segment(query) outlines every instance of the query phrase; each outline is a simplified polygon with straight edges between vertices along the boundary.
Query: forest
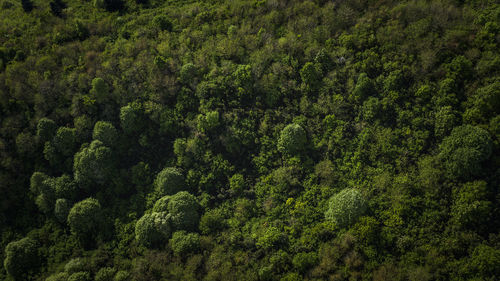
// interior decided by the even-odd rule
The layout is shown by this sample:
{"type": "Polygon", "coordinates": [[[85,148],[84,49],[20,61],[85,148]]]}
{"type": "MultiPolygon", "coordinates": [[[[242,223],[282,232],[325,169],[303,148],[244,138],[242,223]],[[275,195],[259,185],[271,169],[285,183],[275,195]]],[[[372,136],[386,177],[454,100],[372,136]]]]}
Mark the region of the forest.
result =
{"type": "Polygon", "coordinates": [[[0,279],[11,281],[145,281],[150,280],[339,281],[344,280],[451,281],[496,281],[500,275],[500,4],[493,0],[119,0],[0,0],[0,261],[0,279]]]}

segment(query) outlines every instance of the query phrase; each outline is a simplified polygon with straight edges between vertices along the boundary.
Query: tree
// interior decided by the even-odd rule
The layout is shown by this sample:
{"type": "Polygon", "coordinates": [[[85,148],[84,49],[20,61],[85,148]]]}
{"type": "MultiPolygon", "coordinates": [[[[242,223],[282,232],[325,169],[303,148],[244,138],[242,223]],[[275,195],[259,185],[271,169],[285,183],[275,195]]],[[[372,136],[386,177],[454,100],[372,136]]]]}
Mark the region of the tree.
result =
{"type": "Polygon", "coordinates": [[[306,133],[304,129],[300,125],[296,124],[289,124],[282,130],[280,136],[278,140],[278,150],[285,155],[295,155],[300,152],[304,150],[307,142],[306,133]]]}
{"type": "Polygon", "coordinates": [[[198,115],[197,122],[197,129],[201,132],[206,133],[214,129],[219,126],[220,123],[219,118],[219,113],[216,111],[211,111],[213,112],[209,112],[204,115],[202,114],[198,115]]]}
{"type": "Polygon", "coordinates": [[[76,130],[73,128],[64,127],[60,127],[51,141],[45,143],[44,151],[44,155],[45,159],[49,161],[51,165],[55,165],[60,164],[64,162],[72,156],[76,148],[77,143],[76,140],[76,130]]]}
{"type": "Polygon", "coordinates": [[[103,121],[98,121],[95,125],[93,131],[93,139],[101,141],[104,145],[110,147],[114,147],[117,145],[118,137],[118,133],[114,126],[109,122],[103,121]]]}
{"type": "Polygon", "coordinates": [[[330,198],[328,206],[328,209],[325,214],[325,218],[330,221],[334,222],[337,226],[342,228],[347,227],[351,225],[356,222],[359,217],[365,212],[366,208],[366,204],[365,200],[361,194],[358,190],[352,188],[348,188],[341,191],[330,198]]]}
{"type": "Polygon", "coordinates": [[[68,214],[70,210],[70,205],[68,200],[63,198],[61,198],[56,200],[54,210],[54,214],[58,221],[62,223],[66,222],[67,220],[68,214]]]}
{"type": "Polygon", "coordinates": [[[16,280],[25,280],[39,264],[38,243],[34,240],[28,237],[22,239],[17,241],[11,242],[6,246],[5,251],[5,255],[4,266],[8,274],[16,280]]]}
{"type": "Polygon", "coordinates": [[[145,120],[144,120],[141,107],[139,103],[132,103],[126,106],[125,106],[120,109],[120,123],[123,130],[126,134],[135,134],[141,132],[145,125],[145,120]]]}
{"type": "Polygon", "coordinates": [[[171,197],[168,203],[168,210],[172,217],[173,227],[177,230],[195,231],[197,227],[199,222],[199,215],[198,210],[199,206],[197,202],[195,197],[189,193],[185,191],[181,191],[171,197]]]}
{"type": "Polygon", "coordinates": [[[453,110],[452,106],[444,106],[439,108],[435,114],[435,118],[434,131],[435,136],[441,139],[449,134],[454,126],[458,123],[457,112],[453,110]]]}
{"type": "Polygon", "coordinates": [[[93,238],[97,236],[101,227],[103,220],[102,212],[100,203],[96,199],[92,198],[87,198],[77,203],[73,206],[69,212],[67,219],[68,224],[72,233],[82,238],[93,238]]]}
{"type": "Polygon", "coordinates": [[[180,170],[176,168],[172,167],[168,167],[159,172],[154,182],[155,189],[157,193],[161,196],[166,195],[171,195],[176,193],[180,191],[185,187],[184,178],[180,170]]]}
{"type": "Polygon", "coordinates": [[[166,30],[167,31],[171,31],[173,26],[172,22],[170,20],[167,16],[163,15],[158,15],[153,18],[152,23],[153,27],[154,27],[162,31],[166,30]]]}
{"type": "Polygon", "coordinates": [[[150,214],[146,214],[139,219],[136,224],[135,229],[135,236],[137,241],[142,245],[149,248],[157,247],[163,242],[168,240],[172,232],[171,221],[171,215],[166,212],[154,212],[150,214]]]}
{"type": "Polygon", "coordinates": [[[114,169],[114,163],[111,149],[107,147],[99,140],[94,140],[89,146],[83,146],[81,151],[75,154],[74,159],[74,178],[76,182],[86,189],[91,190],[95,187],[91,185],[98,184],[103,184],[110,180],[114,169]]]}
{"type": "MultiPolygon", "coordinates": [[[[97,77],[92,80],[92,87],[90,91],[91,96],[96,99],[98,103],[101,103],[106,100],[109,93],[109,91],[108,87],[106,83],[102,78],[98,77],[97,77]]],[[[121,2],[121,0],[101,0],[104,2],[116,1],[121,2]]]]}
{"type": "Polygon", "coordinates": [[[203,234],[213,234],[224,229],[226,226],[226,224],[223,211],[221,208],[216,208],[218,209],[213,209],[206,211],[202,217],[201,216],[199,228],[203,234]]]}
{"type": "Polygon", "coordinates": [[[309,270],[316,264],[318,263],[318,255],[314,252],[310,252],[308,253],[304,252],[300,252],[295,255],[292,261],[292,263],[295,269],[299,271],[300,273],[304,274],[309,270]]]}
{"type": "Polygon", "coordinates": [[[478,174],[481,170],[481,164],[492,154],[492,143],[491,138],[488,132],[482,128],[469,125],[463,125],[453,129],[450,135],[444,139],[440,145],[440,151],[439,156],[445,168],[449,178],[458,179],[467,179],[478,174]]]}
{"type": "Polygon", "coordinates": [[[47,118],[42,118],[38,121],[37,126],[37,136],[40,140],[43,143],[52,139],[56,133],[57,127],[56,123],[52,120],[47,118]]]}
{"type": "Polygon", "coordinates": [[[356,85],[352,92],[353,97],[356,102],[363,102],[366,98],[375,94],[375,88],[372,81],[371,80],[366,73],[361,73],[358,77],[356,85]]]}
{"type": "Polygon", "coordinates": [[[300,75],[304,84],[309,88],[311,89],[315,89],[318,87],[322,77],[321,76],[321,67],[317,64],[311,62],[307,62],[302,68],[300,71],[300,75]]]}
{"type": "Polygon", "coordinates": [[[69,281],[90,281],[92,280],[89,272],[77,272],[72,274],[71,274],[68,280],[69,281]]]}
{"type": "Polygon", "coordinates": [[[182,66],[179,74],[179,78],[182,83],[190,85],[189,84],[193,81],[197,74],[197,70],[195,65],[192,63],[187,63],[182,66]]]}
{"type": "Polygon", "coordinates": [[[455,191],[453,204],[451,208],[452,222],[459,227],[474,229],[478,229],[486,225],[492,212],[493,206],[492,202],[488,200],[488,192],[487,183],[484,181],[475,181],[466,183],[455,191]]]}
{"type": "Polygon", "coordinates": [[[116,271],[114,268],[109,267],[106,267],[99,269],[95,276],[95,281],[113,281],[116,271]]]}
{"type": "Polygon", "coordinates": [[[186,233],[186,231],[176,231],[172,236],[170,240],[170,245],[174,253],[179,256],[184,256],[189,253],[193,253],[198,251],[200,247],[200,239],[199,234],[195,233],[186,233]]]}

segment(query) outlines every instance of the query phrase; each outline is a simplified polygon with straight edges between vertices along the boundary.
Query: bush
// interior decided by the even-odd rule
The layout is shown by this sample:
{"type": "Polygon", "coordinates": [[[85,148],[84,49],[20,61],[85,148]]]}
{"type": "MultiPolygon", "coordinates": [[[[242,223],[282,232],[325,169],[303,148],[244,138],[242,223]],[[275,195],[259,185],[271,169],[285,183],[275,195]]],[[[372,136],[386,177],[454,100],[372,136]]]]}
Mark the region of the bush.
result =
{"type": "Polygon", "coordinates": [[[104,121],[98,121],[95,125],[93,131],[93,139],[101,141],[104,145],[110,147],[114,147],[117,145],[118,137],[118,133],[116,129],[111,123],[104,121]]]}
{"type": "Polygon", "coordinates": [[[100,203],[94,198],[88,198],[75,204],[71,209],[68,215],[67,221],[71,231],[74,234],[83,237],[96,237],[103,222],[100,203]]]}
{"type": "Polygon", "coordinates": [[[187,233],[184,231],[176,231],[172,236],[170,240],[170,244],[172,249],[175,254],[179,256],[183,256],[189,253],[194,253],[198,251],[200,247],[200,239],[199,234],[195,233],[187,233]]]}
{"type": "Polygon", "coordinates": [[[278,140],[278,150],[286,155],[294,155],[304,150],[305,146],[307,142],[305,130],[301,126],[297,124],[289,124],[282,130],[280,136],[278,140]]]}
{"type": "Polygon", "coordinates": [[[152,23],[153,27],[163,31],[163,30],[170,31],[172,30],[173,25],[169,18],[167,16],[163,15],[158,15],[153,18],[152,23]]]}
{"type": "Polygon", "coordinates": [[[168,167],[159,172],[154,182],[155,189],[158,194],[162,196],[165,195],[171,195],[176,193],[180,191],[184,188],[185,184],[184,182],[184,178],[180,170],[176,168],[172,167],[168,167]]]}
{"type": "Polygon", "coordinates": [[[359,217],[363,214],[366,209],[366,204],[365,200],[359,191],[355,189],[349,188],[341,191],[335,195],[329,200],[328,209],[325,214],[325,218],[330,221],[334,222],[338,227],[346,227],[351,225],[356,222],[359,217]]]}
{"type": "Polygon", "coordinates": [[[44,280],[47,281],[67,281],[69,279],[70,275],[68,273],[64,272],[59,272],[61,273],[57,273],[50,276],[46,279],[44,280]]]}
{"type": "Polygon", "coordinates": [[[116,271],[114,268],[108,267],[103,267],[105,268],[101,268],[96,274],[95,277],[95,281],[113,281],[116,271]]]}
{"type": "Polygon", "coordinates": [[[26,277],[30,276],[31,272],[39,265],[38,244],[36,241],[27,237],[20,240],[12,242],[7,245],[5,249],[5,255],[4,266],[8,274],[16,279],[22,279],[26,277]]]}
{"type": "Polygon", "coordinates": [[[91,281],[91,277],[89,272],[75,272],[77,273],[73,273],[69,278],[68,281],[91,281]]]}
{"type": "Polygon", "coordinates": [[[135,236],[137,241],[142,245],[149,248],[156,247],[160,246],[161,243],[168,240],[171,234],[171,217],[168,213],[164,212],[154,212],[150,214],[146,214],[137,221],[135,228],[135,236]]]}
{"type": "Polygon", "coordinates": [[[296,254],[292,261],[294,268],[298,270],[300,273],[304,274],[309,270],[315,265],[318,263],[318,256],[316,253],[312,252],[307,253],[303,252],[296,254]]]}
{"type": "Polygon", "coordinates": [[[202,216],[200,220],[200,224],[199,228],[203,234],[212,234],[224,229],[225,225],[225,222],[224,215],[221,209],[217,208],[219,209],[212,209],[208,211],[202,216]]]}
{"type": "Polygon", "coordinates": [[[448,177],[454,179],[467,179],[478,174],[481,170],[481,166],[482,162],[489,158],[492,152],[492,142],[489,133],[482,128],[469,125],[465,125],[454,128],[450,135],[443,140],[440,146],[440,152],[439,156],[446,170],[448,177]]]}
{"type": "Polygon", "coordinates": [[[66,222],[69,212],[70,208],[69,201],[66,199],[61,198],[56,200],[54,210],[54,214],[57,220],[62,223],[66,222]]]}
{"type": "Polygon", "coordinates": [[[128,134],[132,134],[139,133],[145,125],[145,121],[142,115],[142,113],[138,104],[133,103],[128,105],[121,108],[120,111],[120,123],[122,128],[124,132],[128,134]]]}
{"type": "Polygon", "coordinates": [[[172,217],[172,221],[173,225],[176,230],[181,230],[192,231],[196,230],[199,222],[199,216],[198,212],[199,206],[197,202],[195,197],[187,192],[183,191],[171,196],[171,197],[168,203],[168,210],[172,217]]]}
{"type": "Polygon", "coordinates": [[[114,169],[113,157],[111,149],[107,147],[99,140],[94,140],[90,145],[83,147],[81,151],[75,154],[74,159],[74,178],[77,183],[91,191],[94,187],[95,184],[103,184],[110,180],[114,169]]]}
{"type": "Polygon", "coordinates": [[[42,118],[38,121],[37,126],[37,135],[42,143],[43,143],[52,139],[56,133],[57,127],[56,123],[52,120],[47,118],[42,118]]]}

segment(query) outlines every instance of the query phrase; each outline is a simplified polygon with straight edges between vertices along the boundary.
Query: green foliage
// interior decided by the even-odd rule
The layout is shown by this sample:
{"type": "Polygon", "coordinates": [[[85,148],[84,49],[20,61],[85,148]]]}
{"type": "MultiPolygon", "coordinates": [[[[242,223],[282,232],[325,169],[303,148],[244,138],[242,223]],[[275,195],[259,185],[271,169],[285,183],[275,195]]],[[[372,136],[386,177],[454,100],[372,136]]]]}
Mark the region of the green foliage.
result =
{"type": "Polygon", "coordinates": [[[282,247],[287,245],[288,241],[287,240],[287,236],[281,231],[276,227],[266,227],[256,238],[256,244],[257,246],[266,250],[269,250],[282,247]]]}
{"type": "Polygon", "coordinates": [[[105,146],[110,147],[115,147],[117,143],[118,139],[118,133],[114,126],[110,123],[105,121],[97,121],[94,127],[92,136],[94,140],[97,140],[102,142],[105,146]]]}
{"type": "Polygon", "coordinates": [[[74,178],[77,183],[90,190],[96,187],[92,185],[98,184],[102,185],[111,179],[114,168],[113,157],[111,149],[107,147],[99,140],[95,140],[87,146],[82,146],[81,151],[77,152],[74,157],[74,178]]]}
{"type": "Polygon", "coordinates": [[[201,217],[200,222],[199,228],[203,234],[213,234],[218,232],[224,229],[226,225],[224,215],[222,209],[213,209],[208,211],[201,217]]]}
{"type": "Polygon", "coordinates": [[[361,194],[357,189],[352,188],[344,189],[330,198],[328,205],[328,209],[325,213],[325,218],[330,221],[334,222],[338,227],[347,227],[351,225],[356,222],[361,215],[365,212],[366,208],[366,204],[365,200],[361,194]]]}
{"type": "Polygon", "coordinates": [[[53,120],[46,118],[42,118],[38,121],[37,126],[37,137],[39,137],[41,142],[49,141],[53,138],[55,134],[57,129],[57,125],[56,124],[53,120]]]}
{"type": "Polygon", "coordinates": [[[68,224],[72,233],[81,237],[96,237],[98,234],[103,222],[102,212],[100,203],[96,199],[92,198],[88,198],[75,204],[70,210],[67,219],[68,224]]]}
{"type": "Polygon", "coordinates": [[[171,21],[167,16],[163,15],[157,15],[152,19],[152,23],[153,27],[158,29],[162,31],[164,30],[168,31],[172,31],[172,29],[173,25],[171,21]]]}
{"type": "Polygon", "coordinates": [[[185,188],[184,178],[180,170],[176,168],[172,167],[167,167],[158,173],[156,178],[154,182],[155,189],[157,193],[161,196],[166,195],[171,195],[176,193],[180,191],[185,188]]]}
{"type": "Polygon", "coordinates": [[[494,278],[500,274],[500,249],[492,247],[487,245],[481,244],[476,247],[473,252],[471,257],[470,266],[481,276],[487,277],[494,278]]]}
{"type": "Polygon", "coordinates": [[[53,274],[48,277],[44,280],[47,281],[66,281],[68,280],[70,275],[66,272],[58,272],[60,273],[53,274]]]}
{"type": "Polygon", "coordinates": [[[295,255],[292,261],[294,268],[303,274],[307,272],[310,269],[316,264],[318,263],[318,256],[316,253],[312,252],[307,253],[303,252],[300,252],[295,255]]]}
{"type": "Polygon", "coordinates": [[[172,232],[171,219],[171,215],[166,212],[154,212],[150,214],[146,214],[137,221],[135,228],[135,237],[138,242],[142,245],[146,247],[159,247],[163,241],[164,243],[169,239],[172,232]]]}
{"type": "Polygon", "coordinates": [[[91,281],[91,277],[89,272],[78,272],[71,274],[69,278],[68,277],[68,281],[91,281]]]}
{"type": "MultiPolygon", "coordinates": [[[[91,94],[92,98],[96,99],[98,103],[100,103],[104,102],[107,98],[109,94],[109,90],[108,86],[105,81],[101,78],[97,77],[92,80],[92,87],[90,91],[90,96],[91,94]]],[[[102,0],[103,2],[114,1],[121,1],[119,0],[102,0]]]]}
{"type": "Polygon", "coordinates": [[[440,156],[449,178],[466,179],[478,174],[481,170],[481,163],[490,157],[492,150],[492,145],[489,133],[483,129],[469,125],[465,125],[454,128],[449,137],[446,137],[440,145],[440,156]]]}
{"type": "Polygon", "coordinates": [[[108,267],[104,267],[100,269],[99,270],[95,276],[95,281],[113,281],[116,271],[114,268],[108,267]]]}
{"type": "Polygon", "coordinates": [[[486,225],[489,219],[493,206],[492,202],[488,200],[489,194],[486,181],[475,181],[466,183],[454,192],[454,202],[451,208],[452,220],[454,223],[460,227],[469,228],[479,228],[482,226],[486,225]]]}
{"type": "Polygon", "coordinates": [[[235,174],[229,179],[229,183],[231,191],[235,193],[235,194],[239,194],[245,190],[245,182],[244,178],[242,174],[235,174]]]}
{"type": "Polygon", "coordinates": [[[117,272],[115,276],[114,281],[129,281],[130,279],[130,273],[127,271],[121,270],[117,272]]]}
{"type": "Polygon", "coordinates": [[[197,129],[201,132],[205,133],[210,131],[214,129],[220,124],[219,117],[219,113],[216,111],[212,111],[204,115],[200,114],[197,119],[197,129]]]}
{"type": "Polygon", "coordinates": [[[372,96],[375,94],[375,88],[372,81],[371,80],[366,73],[361,73],[358,77],[356,84],[356,85],[353,90],[352,94],[354,98],[357,102],[361,102],[365,100],[367,97],[372,96]]]}
{"type": "Polygon", "coordinates": [[[302,68],[300,71],[300,75],[304,84],[309,87],[312,88],[316,88],[318,87],[321,80],[321,70],[319,66],[318,65],[311,62],[307,62],[302,68]]]}
{"type": "Polygon", "coordinates": [[[184,231],[176,231],[172,236],[169,242],[172,249],[175,254],[179,256],[184,256],[188,254],[197,252],[200,248],[200,239],[199,234],[195,233],[188,233],[184,231]]]}
{"type": "Polygon", "coordinates": [[[27,237],[20,240],[11,242],[5,247],[5,255],[4,266],[8,274],[13,277],[17,280],[21,280],[28,277],[32,272],[39,265],[40,259],[38,251],[38,243],[34,240],[27,237]]]}
{"type": "Polygon", "coordinates": [[[493,1],[192,1],[127,0],[51,1],[0,0],[0,237],[0,253],[9,256],[7,243],[26,236],[35,240],[40,269],[20,261],[14,264],[22,276],[8,276],[8,269],[0,268],[0,280],[68,280],[73,279],[140,280],[498,280],[499,195],[500,91],[499,5],[493,1]],[[93,196],[103,207],[75,202],[93,196]],[[65,264],[73,269],[57,274],[65,264]]]}
{"type": "Polygon", "coordinates": [[[172,222],[175,229],[178,230],[195,231],[198,225],[200,217],[198,212],[199,206],[195,197],[189,193],[185,191],[181,191],[172,196],[171,197],[168,203],[168,210],[172,217],[172,222]]]}
{"type": "Polygon", "coordinates": [[[86,271],[86,267],[85,260],[82,258],[73,258],[66,263],[64,267],[64,271],[70,274],[76,273],[78,272],[82,272],[86,271]]]}
{"type": "Polygon", "coordinates": [[[292,156],[304,150],[307,142],[306,134],[304,129],[300,125],[296,124],[289,124],[281,131],[280,136],[278,140],[277,146],[279,151],[286,155],[290,155],[292,156]]]}
{"type": "Polygon", "coordinates": [[[179,77],[180,81],[186,84],[190,84],[196,76],[197,74],[197,70],[196,66],[192,63],[187,63],[182,66],[180,71],[179,73],[179,77]]]}
{"type": "Polygon", "coordinates": [[[125,133],[129,134],[133,134],[140,133],[143,128],[145,124],[145,121],[142,115],[141,108],[138,103],[132,103],[126,106],[125,106],[120,109],[120,122],[122,128],[125,133]]]}
{"type": "Polygon", "coordinates": [[[67,219],[70,209],[70,204],[68,200],[63,198],[61,198],[56,200],[54,210],[54,214],[57,219],[58,220],[63,223],[64,223],[68,220],[67,219]]]}

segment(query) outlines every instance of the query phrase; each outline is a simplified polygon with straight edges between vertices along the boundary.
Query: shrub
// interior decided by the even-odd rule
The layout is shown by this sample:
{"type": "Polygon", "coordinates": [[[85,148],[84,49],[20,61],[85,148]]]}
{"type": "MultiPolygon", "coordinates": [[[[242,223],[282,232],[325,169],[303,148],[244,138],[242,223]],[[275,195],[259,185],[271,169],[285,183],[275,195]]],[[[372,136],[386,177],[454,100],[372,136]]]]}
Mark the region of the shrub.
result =
{"type": "Polygon", "coordinates": [[[334,222],[337,226],[342,227],[346,227],[352,225],[363,214],[366,209],[366,205],[365,200],[359,191],[355,189],[349,188],[341,191],[335,195],[329,200],[328,209],[325,214],[325,218],[330,221],[334,222]]]}
{"type": "Polygon", "coordinates": [[[21,279],[28,276],[32,270],[36,268],[39,264],[38,243],[34,240],[27,237],[20,240],[12,242],[7,245],[5,249],[5,255],[4,266],[8,274],[16,279],[21,279]]]}
{"type": "Polygon", "coordinates": [[[492,152],[492,142],[489,133],[482,128],[469,125],[463,125],[453,129],[450,135],[443,140],[440,146],[440,152],[439,156],[445,168],[449,178],[460,179],[467,179],[474,175],[476,175],[480,172],[482,162],[489,158],[492,152]]]}
{"type": "Polygon", "coordinates": [[[198,251],[200,247],[200,239],[199,234],[195,233],[187,233],[184,231],[176,231],[172,236],[170,240],[170,244],[172,249],[175,254],[179,256],[183,256],[189,253],[193,253],[198,251]]]}
{"type": "Polygon", "coordinates": [[[93,139],[101,141],[105,146],[112,147],[116,146],[118,139],[118,133],[116,129],[111,123],[104,121],[98,121],[95,125],[93,131],[93,139]]]}
{"type": "Polygon", "coordinates": [[[282,130],[280,136],[278,140],[278,150],[286,155],[294,155],[304,150],[305,146],[307,142],[305,130],[301,126],[297,124],[289,124],[282,130]]]}
{"type": "Polygon", "coordinates": [[[71,231],[73,234],[84,237],[95,237],[98,233],[100,228],[103,221],[101,210],[101,205],[96,199],[92,198],[88,198],[75,204],[71,209],[68,215],[67,221],[71,231]]]}
{"type": "Polygon", "coordinates": [[[163,196],[164,195],[171,195],[176,193],[180,191],[184,188],[185,183],[184,182],[184,178],[182,174],[179,169],[172,167],[168,167],[159,172],[154,182],[155,189],[158,194],[163,196]]]}

